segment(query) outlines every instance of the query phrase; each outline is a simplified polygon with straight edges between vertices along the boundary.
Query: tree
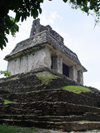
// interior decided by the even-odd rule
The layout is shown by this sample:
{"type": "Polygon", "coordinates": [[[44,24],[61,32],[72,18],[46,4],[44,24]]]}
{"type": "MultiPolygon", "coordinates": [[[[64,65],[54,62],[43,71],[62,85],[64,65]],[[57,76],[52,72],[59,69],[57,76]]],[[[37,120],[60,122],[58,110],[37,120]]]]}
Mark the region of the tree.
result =
{"type": "Polygon", "coordinates": [[[44,2],[42,1],[44,0],[7,0],[9,1],[5,0],[0,0],[0,47],[2,50],[8,41],[7,37],[6,36],[11,33],[14,37],[15,34],[19,29],[18,25],[16,23],[20,21],[20,19],[23,23],[24,19],[25,21],[27,17],[32,16],[34,17],[32,18],[36,18],[38,15],[38,14],[42,12],[41,8],[40,7],[40,3],[44,2]],[[15,18],[13,18],[8,14],[10,10],[14,12],[15,14],[15,18]]]}
{"type": "MultiPolygon", "coordinates": [[[[68,1],[72,4],[72,8],[76,9],[79,8],[83,11],[87,13],[88,15],[92,13],[90,12],[93,11],[96,16],[96,23],[99,19],[100,15],[100,0],[70,0],[68,1]]],[[[66,2],[69,0],[64,0],[62,1],[66,2]]]]}
{"type": "MultiPolygon", "coordinates": [[[[28,18],[26,17],[32,16],[35,20],[36,16],[37,18],[40,12],[41,14],[42,10],[40,6],[41,3],[43,3],[43,0],[7,0],[9,1],[5,0],[0,0],[0,49],[4,49],[2,48],[6,47],[6,43],[8,42],[7,35],[7,34],[11,34],[10,33],[14,36],[15,36],[15,33],[19,31],[19,28],[17,23],[21,20],[22,22],[28,18]],[[15,18],[12,18],[10,15],[9,17],[9,12],[10,10],[14,12],[15,14],[15,18]]],[[[79,8],[83,11],[87,13],[88,15],[90,12],[90,10],[94,11],[94,14],[95,12],[97,18],[96,21],[99,20],[100,14],[99,9],[100,11],[100,4],[99,0],[62,0],[66,3],[71,3],[72,8],[76,9],[79,8]]],[[[48,0],[50,1],[52,0],[48,0]]]]}

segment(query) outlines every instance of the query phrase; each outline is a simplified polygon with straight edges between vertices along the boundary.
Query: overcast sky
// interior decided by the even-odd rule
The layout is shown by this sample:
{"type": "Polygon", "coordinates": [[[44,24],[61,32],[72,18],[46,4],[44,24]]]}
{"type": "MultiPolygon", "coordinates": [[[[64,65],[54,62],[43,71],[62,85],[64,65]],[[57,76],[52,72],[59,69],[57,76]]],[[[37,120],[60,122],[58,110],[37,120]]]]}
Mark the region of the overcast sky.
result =
{"type": "MultiPolygon", "coordinates": [[[[46,0],[45,1],[41,6],[42,6],[42,13],[39,17],[40,19],[40,23],[43,25],[49,25],[62,36],[63,36],[65,45],[78,55],[79,58],[82,64],[88,71],[85,73],[84,74],[84,84],[89,86],[98,87],[96,88],[100,89],[100,36],[100,25],[97,25],[94,29],[95,19],[93,16],[87,16],[87,14],[79,10],[71,9],[71,7],[67,2],[66,4],[61,0],[54,0],[50,1],[46,0]]],[[[17,33],[15,38],[9,35],[8,37],[9,41],[6,48],[5,47],[3,51],[0,51],[0,70],[6,70],[7,68],[7,62],[2,59],[6,56],[6,55],[10,53],[17,43],[29,37],[32,24],[33,18],[28,18],[25,22],[21,23],[19,23],[20,25],[19,32],[17,33]]],[[[11,11],[9,15],[13,15],[11,11]]]]}

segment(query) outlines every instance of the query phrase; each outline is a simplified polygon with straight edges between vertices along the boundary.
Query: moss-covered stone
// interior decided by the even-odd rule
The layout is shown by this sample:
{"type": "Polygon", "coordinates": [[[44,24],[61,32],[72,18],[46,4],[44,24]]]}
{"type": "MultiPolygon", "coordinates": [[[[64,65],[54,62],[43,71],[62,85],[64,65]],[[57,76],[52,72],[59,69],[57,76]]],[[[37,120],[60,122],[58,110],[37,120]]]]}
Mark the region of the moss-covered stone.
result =
{"type": "Polygon", "coordinates": [[[41,80],[42,84],[43,86],[43,84],[47,84],[54,79],[61,78],[58,76],[49,76],[41,75],[37,75],[37,77],[41,80]]]}
{"type": "Polygon", "coordinates": [[[85,92],[92,92],[90,89],[82,86],[73,86],[69,85],[71,86],[66,86],[62,87],[62,89],[76,93],[85,92]]]}

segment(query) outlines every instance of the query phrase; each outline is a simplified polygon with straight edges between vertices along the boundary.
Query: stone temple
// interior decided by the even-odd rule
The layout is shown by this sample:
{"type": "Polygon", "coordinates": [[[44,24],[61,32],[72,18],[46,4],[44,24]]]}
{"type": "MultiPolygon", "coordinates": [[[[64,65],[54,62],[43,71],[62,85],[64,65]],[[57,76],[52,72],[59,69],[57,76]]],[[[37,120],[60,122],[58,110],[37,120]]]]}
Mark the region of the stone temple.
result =
{"type": "Polygon", "coordinates": [[[61,36],[48,25],[46,26],[41,25],[40,23],[40,19],[37,19],[33,21],[33,23],[29,38],[17,44],[10,54],[5,57],[5,60],[8,61],[8,66],[7,70],[13,75],[17,75],[16,74],[29,72],[31,71],[35,73],[33,74],[44,75],[48,75],[46,76],[53,75],[64,75],[68,77],[72,80],[78,82],[79,84],[83,84],[83,72],[85,72],[87,71],[81,64],[77,56],[77,55],[64,45],[64,40],[62,36],[61,36]]]}

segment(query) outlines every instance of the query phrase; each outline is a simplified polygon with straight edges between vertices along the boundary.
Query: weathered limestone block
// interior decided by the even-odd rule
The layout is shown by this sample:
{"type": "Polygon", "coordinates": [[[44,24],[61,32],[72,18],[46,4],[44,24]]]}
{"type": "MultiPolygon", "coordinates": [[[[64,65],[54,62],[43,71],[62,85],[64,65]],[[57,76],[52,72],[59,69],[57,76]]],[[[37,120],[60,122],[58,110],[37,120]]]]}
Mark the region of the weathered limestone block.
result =
{"type": "Polygon", "coordinates": [[[27,62],[27,56],[25,54],[24,56],[20,58],[20,62],[19,67],[20,65],[19,72],[20,73],[27,72],[27,64],[28,60],[27,62]]]}
{"type": "Polygon", "coordinates": [[[50,53],[49,49],[43,48],[45,49],[42,49],[38,51],[33,54],[33,57],[31,56],[30,55],[31,59],[29,59],[29,66],[28,64],[29,68],[31,67],[32,68],[28,70],[32,70],[36,68],[48,67],[49,69],[51,66],[51,60],[50,53]]]}

